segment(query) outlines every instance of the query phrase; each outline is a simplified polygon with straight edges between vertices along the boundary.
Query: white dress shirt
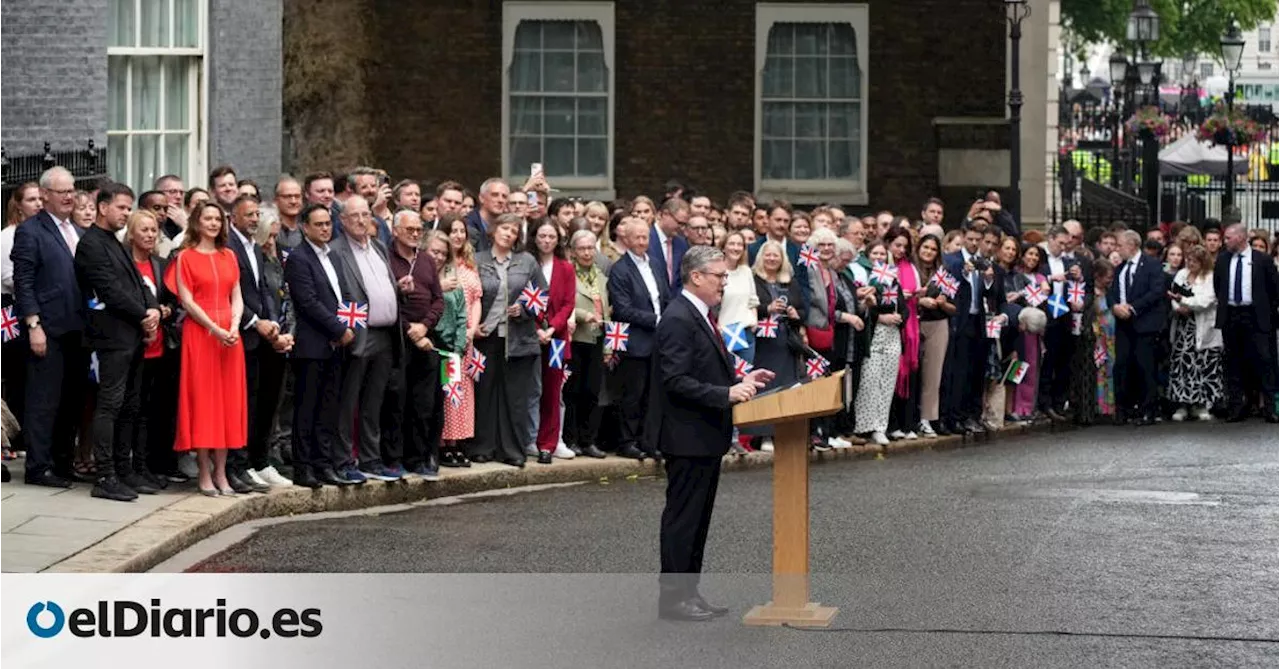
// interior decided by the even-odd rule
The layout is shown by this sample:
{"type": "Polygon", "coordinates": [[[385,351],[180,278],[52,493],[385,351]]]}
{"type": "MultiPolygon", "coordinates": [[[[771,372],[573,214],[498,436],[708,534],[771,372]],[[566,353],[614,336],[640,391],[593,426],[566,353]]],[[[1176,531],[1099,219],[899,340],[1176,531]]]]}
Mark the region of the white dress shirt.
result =
{"type": "Polygon", "coordinates": [[[338,276],[329,256],[330,248],[326,245],[323,247],[318,246],[309,240],[307,242],[318,256],[331,288],[337,300],[342,301],[342,296],[338,276]]]}
{"type": "Polygon", "coordinates": [[[1229,270],[1227,290],[1228,294],[1227,298],[1229,306],[1252,306],[1252,250],[1247,248],[1242,252],[1233,254],[1229,270]],[[1241,281],[1241,301],[1236,300],[1235,284],[1237,272],[1242,272],[1241,281]]]}
{"type": "Polygon", "coordinates": [[[713,332],[716,332],[716,328],[711,322],[709,316],[709,307],[698,297],[686,289],[682,289],[682,293],[696,308],[713,332]]]}
{"type": "MultiPolygon", "coordinates": [[[[968,314],[975,315],[979,312],[979,301],[981,297],[978,278],[980,274],[976,269],[966,277],[971,287],[971,301],[968,314]]],[[[967,249],[961,248],[962,254],[965,263],[971,263],[975,256],[967,251],[967,249]]]]}
{"type": "MultiPolygon", "coordinates": [[[[1047,262],[1050,275],[1065,274],[1065,261],[1066,253],[1059,256],[1047,255],[1047,262]]],[[[1061,281],[1055,281],[1051,283],[1053,295],[1062,296],[1065,288],[1065,282],[1061,281]]]]}
{"type": "Polygon", "coordinates": [[[12,225],[0,231],[0,292],[9,295],[14,295],[13,266],[11,257],[17,225],[12,225]]]}
{"type": "Polygon", "coordinates": [[[647,257],[638,256],[633,252],[629,250],[628,254],[639,269],[641,275],[649,294],[655,315],[660,319],[661,312],[660,299],[660,295],[657,283],[647,257]]]}
{"type": "Polygon", "coordinates": [[[231,225],[231,232],[237,236],[246,252],[253,275],[255,284],[260,284],[261,280],[260,271],[254,250],[255,248],[255,243],[244,235],[235,227],[231,225]]]}
{"type": "Polygon", "coordinates": [[[1139,255],[1135,256],[1125,261],[1121,266],[1120,271],[1117,276],[1120,283],[1119,289],[1120,301],[1121,304],[1128,304],[1128,291],[1129,285],[1132,281],[1137,270],[1139,255]]]}

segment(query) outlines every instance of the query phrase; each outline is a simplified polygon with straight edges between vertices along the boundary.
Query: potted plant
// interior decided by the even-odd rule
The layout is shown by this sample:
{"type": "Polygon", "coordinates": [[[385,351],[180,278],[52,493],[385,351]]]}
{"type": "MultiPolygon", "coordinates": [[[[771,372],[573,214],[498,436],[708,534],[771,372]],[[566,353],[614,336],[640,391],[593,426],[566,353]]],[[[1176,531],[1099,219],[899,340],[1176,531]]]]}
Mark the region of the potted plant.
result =
{"type": "Polygon", "coordinates": [[[1235,109],[1228,111],[1225,105],[1218,104],[1209,118],[1204,121],[1197,131],[1197,140],[1210,142],[1216,145],[1232,147],[1249,145],[1265,139],[1265,130],[1261,125],[1244,115],[1243,111],[1235,109]]]}
{"type": "Polygon", "coordinates": [[[1139,134],[1146,132],[1162,141],[1171,131],[1171,125],[1168,117],[1156,106],[1145,106],[1137,110],[1125,123],[1126,131],[1131,134],[1139,134]]]}

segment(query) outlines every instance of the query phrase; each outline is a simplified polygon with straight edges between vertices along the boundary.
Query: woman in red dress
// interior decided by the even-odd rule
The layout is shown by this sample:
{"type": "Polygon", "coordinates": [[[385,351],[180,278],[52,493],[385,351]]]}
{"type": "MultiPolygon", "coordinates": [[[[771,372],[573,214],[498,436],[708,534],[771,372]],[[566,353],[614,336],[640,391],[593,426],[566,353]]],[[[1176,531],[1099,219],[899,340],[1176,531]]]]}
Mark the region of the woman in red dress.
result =
{"type": "Polygon", "coordinates": [[[235,494],[227,482],[225,471],[227,449],[242,448],[247,442],[247,391],[244,355],[239,334],[243,305],[239,284],[239,269],[234,253],[226,247],[228,231],[224,212],[217,204],[207,203],[197,209],[178,253],[166,272],[166,282],[177,295],[186,314],[182,332],[182,350],[178,400],[178,420],[174,448],[180,452],[195,449],[199,471],[198,483],[201,493],[210,496],[235,494]]]}

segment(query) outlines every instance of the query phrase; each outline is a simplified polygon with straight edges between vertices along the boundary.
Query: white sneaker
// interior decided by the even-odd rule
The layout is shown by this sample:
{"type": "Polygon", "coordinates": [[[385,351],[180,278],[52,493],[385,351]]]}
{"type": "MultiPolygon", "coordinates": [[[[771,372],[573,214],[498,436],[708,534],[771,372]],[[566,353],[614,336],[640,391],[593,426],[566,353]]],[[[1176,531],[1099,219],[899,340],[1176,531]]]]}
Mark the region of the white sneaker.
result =
{"type": "Polygon", "coordinates": [[[537,448],[536,444],[530,444],[526,446],[525,451],[526,456],[531,457],[537,457],[539,453],[539,449],[537,448]]]}
{"type": "Polygon", "coordinates": [[[888,434],[889,439],[894,440],[900,440],[906,437],[905,433],[901,430],[894,430],[888,434]]]}
{"type": "MultiPolygon", "coordinates": [[[[275,487],[285,487],[294,485],[291,480],[284,477],[278,472],[274,466],[269,466],[261,470],[256,470],[256,476],[268,485],[275,487]]],[[[255,473],[253,469],[249,473],[255,473]]]]}
{"type": "Polygon", "coordinates": [[[198,477],[199,471],[194,453],[187,453],[180,457],[177,464],[179,471],[190,478],[194,479],[198,477]]]}
{"type": "Polygon", "coordinates": [[[915,431],[910,431],[905,434],[905,440],[917,440],[918,436],[915,431]]]}
{"type": "Polygon", "coordinates": [[[875,443],[881,446],[886,446],[890,444],[890,441],[882,431],[876,431],[872,433],[871,438],[875,443]]]}
{"type": "Polygon", "coordinates": [[[252,469],[247,469],[245,472],[245,476],[253,485],[260,486],[267,486],[271,485],[264,480],[252,469]]]}
{"type": "Polygon", "coordinates": [[[772,439],[767,437],[763,439],[760,450],[763,452],[774,452],[774,443],[772,439]]]}
{"type": "Polygon", "coordinates": [[[1187,416],[1188,412],[1185,407],[1180,407],[1174,412],[1172,416],[1172,420],[1176,422],[1181,422],[1185,420],[1187,416]]]}
{"type": "Polygon", "coordinates": [[[832,436],[828,440],[828,444],[834,448],[848,448],[852,447],[852,443],[841,438],[832,436]]]}
{"type": "Polygon", "coordinates": [[[1196,407],[1194,411],[1196,418],[1201,421],[1212,421],[1214,417],[1207,407],[1196,407]]]}
{"type": "Polygon", "coordinates": [[[568,460],[576,457],[574,452],[570,449],[562,442],[557,444],[552,456],[555,458],[568,460]]]}
{"type": "Polygon", "coordinates": [[[931,438],[937,436],[935,431],[927,420],[922,420],[917,428],[917,432],[921,435],[927,438],[931,438]]]}

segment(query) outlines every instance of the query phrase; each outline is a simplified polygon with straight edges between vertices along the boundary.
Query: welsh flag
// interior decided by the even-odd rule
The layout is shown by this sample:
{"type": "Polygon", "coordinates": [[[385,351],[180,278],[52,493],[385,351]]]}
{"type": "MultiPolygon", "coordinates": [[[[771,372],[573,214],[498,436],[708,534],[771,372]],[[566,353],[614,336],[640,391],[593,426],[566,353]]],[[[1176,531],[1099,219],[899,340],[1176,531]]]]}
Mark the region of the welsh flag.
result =
{"type": "Polygon", "coordinates": [[[463,378],[463,368],[461,356],[456,353],[450,353],[441,351],[441,358],[440,377],[442,389],[454,384],[460,384],[463,378]]]}
{"type": "Polygon", "coordinates": [[[1020,384],[1025,377],[1030,367],[1029,363],[1015,359],[1010,364],[1006,372],[1004,381],[1015,384],[1020,384]]]}

